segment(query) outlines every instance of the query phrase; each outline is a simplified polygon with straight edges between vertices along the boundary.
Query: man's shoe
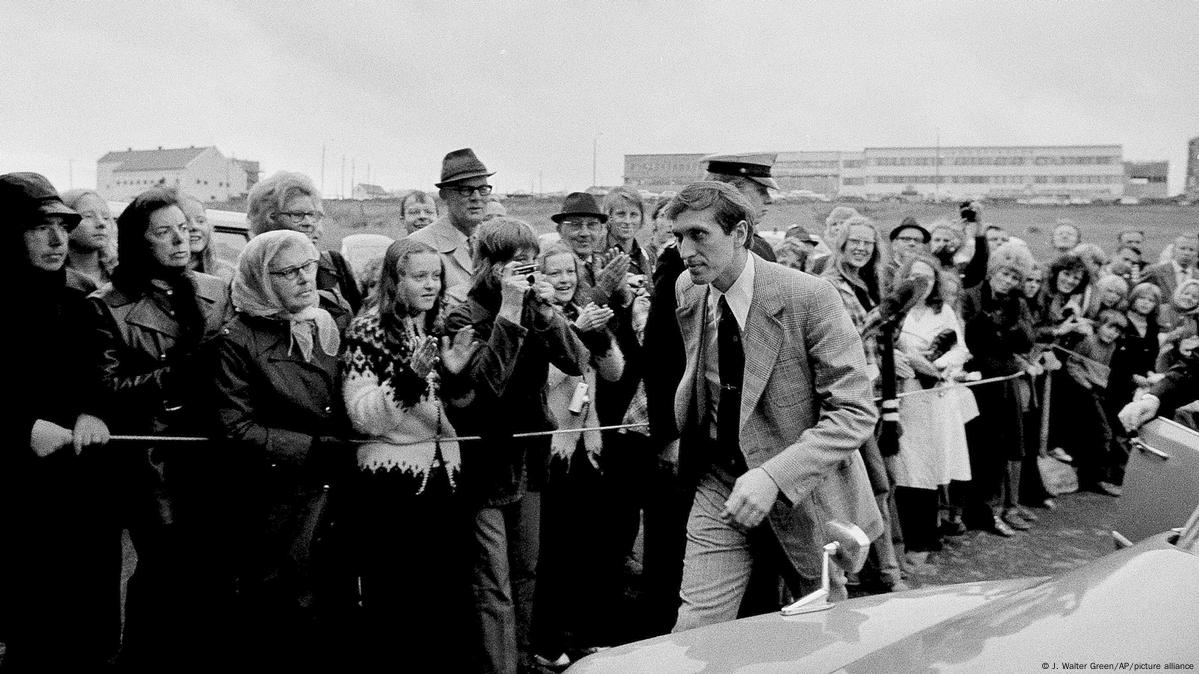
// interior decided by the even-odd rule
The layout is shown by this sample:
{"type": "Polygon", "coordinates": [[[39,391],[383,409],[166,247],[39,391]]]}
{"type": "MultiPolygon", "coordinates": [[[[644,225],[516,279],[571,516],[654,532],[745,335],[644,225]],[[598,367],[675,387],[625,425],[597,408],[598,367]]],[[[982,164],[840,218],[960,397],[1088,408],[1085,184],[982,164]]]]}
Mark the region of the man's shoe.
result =
{"type": "Polygon", "coordinates": [[[1009,509],[1003,513],[1002,520],[1006,523],[1013,529],[1021,531],[1026,531],[1030,529],[1030,525],[1021,518],[1015,509],[1009,509]]]}
{"type": "Polygon", "coordinates": [[[1060,447],[1055,447],[1048,452],[1049,456],[1067,464],[1073,464],[1074,458],[1060,447]]]}
{"type": "Polygon", "coordinates": [[[994,516],[990,530],[991,533],[1007,538],[1013,537],[1015,535],[1015,531],[999,517],[994,516]]]}
{"type": "Polygon", "coordinates": [[[1097,483],[1096,482],[1094,490],[1099,493],[1114,497],[1118,497],[1122,496],[1122,488],[1114,484],[1105,481],[1101,481],[1097,483]]]}

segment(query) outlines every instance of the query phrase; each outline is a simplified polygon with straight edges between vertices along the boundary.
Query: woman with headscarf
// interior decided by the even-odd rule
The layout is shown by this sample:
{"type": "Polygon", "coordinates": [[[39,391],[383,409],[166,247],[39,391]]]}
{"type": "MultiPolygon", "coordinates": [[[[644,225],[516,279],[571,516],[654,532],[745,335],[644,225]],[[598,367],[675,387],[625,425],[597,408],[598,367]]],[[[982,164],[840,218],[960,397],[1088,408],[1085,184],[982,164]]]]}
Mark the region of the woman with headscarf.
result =
{"type": "Polygon", "coordinates": [[[227,441],[236,497],[238,606],[239,632],[236,644],[255,664],[277,666],[327,661],[336,649],[335,597],[331,596],[337,580],[320,574],[331,566],[320,543],[330,534],[328,513],[336,504],[336,488],[352,466],[353,450],[344,440],[347,431],[338,370],[341,336],[329,312],[319,307],[315,277],[319,254],[307,236],[283,229],[254,237],[241,252],[231,294],[236,315],[225,327],[216,348],[215,406],[223,434],[227,441]]]}
{"type": "MultiPolygon", "coordinates": [[[[209,347],[228,314],[228,287],[219,278],[186,269],[190,255],[187,221],[174,194],[156,187],[135,197],[118,218],[118,241],[122,259],[109,284],[90,295],[93,333],[86,342],[96,349],[105,419],[114,434],[205,437],[211,432],[211,410],[203,395],[211,381],[209,347]]],[[[219,599],[226,594],[219,569],[222,552],[214,542],[214,507],[211,482],[221,473],[208,444],[162,443],[121,448],[116,454],[121,470],[120,494],[138,562],[127,591],[122,663],[132,668],[165,669],[194,664],[197,654],[216,657],[210,644],[218,628],[219,599]]]]}
{"type": "Polygon", "coordinates": [[[442,258],[433,247],[409,238],[391,244],[384,255],[377,298],[349,327],[341,367],[344,379],[344,404],[354,429],[367,438],[357,449],[357,532],[363,604],[365,611],[363,648],[376,663],[399,654],[405,667],[418,671],[471,669],[470,650],[461,648],[462,636],[470,631],[472,610],[470,549],[472,519],[458,489],[461,465],[458,442],[438,439],[458,435],[446,416],[441,389],[442,373],[458,374],[478,346],[469,326],[458,332],[452,341],[445,334],[442,311],[445,293],[442,258]]]}
{"type": "Polygon", "coordinates": [[[0,594],[0,639],[7,643],[4,665],[14,671],[98,671],[116,654],[120,637],[120,603],[118,579],[121,567],[120,528],[108,506],[114,494],[108,475],[110,448],[103,447],[110,435],[97,410],[97,383],[87,349],[81,348],[78,335],[87,321],[88,306],[82,293],[68,286],[64,266],[68,249],[68,230],[79,223],[80,215],[65,207],[49,182],[37,173],[12,173],[0,176],[0,207],[6,218],[3,273],[13,317],[19,319],[19,328],[9,331],[10,375],[15,386],[6,403],[5,442],[0,447],[0,594]]]}

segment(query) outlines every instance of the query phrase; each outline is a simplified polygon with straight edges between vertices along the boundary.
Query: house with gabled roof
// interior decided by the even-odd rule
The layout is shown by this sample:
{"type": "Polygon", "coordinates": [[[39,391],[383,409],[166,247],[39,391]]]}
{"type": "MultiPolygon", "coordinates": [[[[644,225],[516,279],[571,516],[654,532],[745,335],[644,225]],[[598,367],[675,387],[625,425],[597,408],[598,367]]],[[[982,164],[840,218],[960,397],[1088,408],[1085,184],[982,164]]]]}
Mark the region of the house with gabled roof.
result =
{"type": "Polygon", "coordinates": [[[97,190],[108,199],[116,201],[129,201],[138,194],[154,186],[176,187],[206,202],[224,201],[245,196],[257,181],[259,173],[258,162],[227,158],[215,146],[176,148],[164,148],[160,146],[154,150],[133,150],[108,152],[97,161],[97,190]]]}

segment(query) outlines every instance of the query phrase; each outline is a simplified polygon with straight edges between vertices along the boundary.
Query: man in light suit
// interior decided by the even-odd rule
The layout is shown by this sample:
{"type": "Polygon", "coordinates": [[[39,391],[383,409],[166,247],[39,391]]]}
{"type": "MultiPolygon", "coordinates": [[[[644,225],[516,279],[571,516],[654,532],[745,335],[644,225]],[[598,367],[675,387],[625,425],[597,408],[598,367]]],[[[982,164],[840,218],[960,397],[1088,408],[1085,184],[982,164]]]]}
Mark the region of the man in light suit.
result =
{"type": "Polygon", "coordinates": [[[444,263],[444,279],[447,290],[447,300],[452,305],[463,301],[473,278],[473,245],[475,228],[484,220],[487,201],[492,189],[487,180],[495,172],[490,172],[469,147],[451,152],[444,156],[440,182],[436,183],[440,197],[447,205],[447,213],[429,225],[410,234],[412,240],[428,244],[438,251],[444,263]]]}
{"type": "MultiPolygon", "coordinates": [[[[687,271],[676,281],[677,316],[687,355],[686,370],[675,396],[675,417],[681,431],[679,468],[698,485],[687,525],[687,543],[677,631],[736,618],[755,566],[781,571],[796,596],[820,587],[821,546],[828,541],[827,520],[838,519],[858,524],[872,540],[882,532],[881,520],[858,449],[872,432],[877,419],[861,341],[834,288],[827,281],[765,261],[748,250],[754,223],[753,209],[738,191],[723,183],[701,182],[686,186],[666,209],[687,271]]],[[[844,598],[844,586],[839,584],[831,594],[844,598]]]]}
{"type": "Polygon", "coordinates": [[[1199,271],[1196,267],[1197,255],[1199,251],[1199,236],[1193,233],[1185,233],[1177,236],[1173,243],[1173,260],[1149,266],[1142,271],[1142,280],[1158,286],[1162,290],[1163,304],[1169,303],[1177,287],[1185,280],[1199,278],[1199,271]]]}

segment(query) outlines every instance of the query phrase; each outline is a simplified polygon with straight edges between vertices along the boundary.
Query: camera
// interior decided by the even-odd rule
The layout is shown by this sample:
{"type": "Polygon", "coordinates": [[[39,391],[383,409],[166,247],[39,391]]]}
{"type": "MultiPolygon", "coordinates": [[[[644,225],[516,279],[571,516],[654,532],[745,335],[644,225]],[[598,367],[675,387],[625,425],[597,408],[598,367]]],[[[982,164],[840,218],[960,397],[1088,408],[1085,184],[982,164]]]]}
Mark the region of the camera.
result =
{"type": "Polygon", "coordinates": [[[963,202],[960,206],[960,215],[962,220],[969,223],[978,223],[978,214],[972,202],[963,202]]]}
{"type": "Polygon", "coordinates": [[[515,277],[525,277],[531,286],[535,281],[535,277],[534,275],[537,270],[537,265],[531,263],[517,266],[513,268],[512,275],[515,277]]]}
{"type": "Polygon", "coordinates": [[[590,401],[588,393],[588,384],[585,382],[579,382],[576,387],[569,404],[568,411],[575,416],[583,413],[590,401]]]}

